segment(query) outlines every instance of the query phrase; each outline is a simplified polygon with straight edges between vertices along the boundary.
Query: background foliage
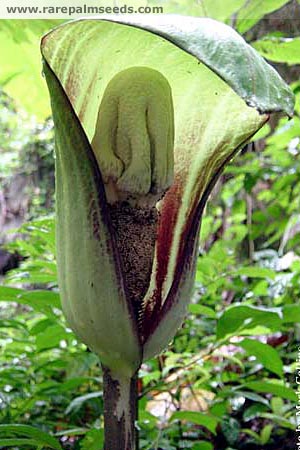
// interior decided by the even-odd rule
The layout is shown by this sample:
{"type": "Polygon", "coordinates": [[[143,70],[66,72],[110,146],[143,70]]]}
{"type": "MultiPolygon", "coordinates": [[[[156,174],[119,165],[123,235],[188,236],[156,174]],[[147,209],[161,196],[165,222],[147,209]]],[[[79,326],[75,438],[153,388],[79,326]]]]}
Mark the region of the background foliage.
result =
{"type": "MultiPolygon", "coordinates": [[[[240,450],[293,448],[295,421],[295,373],[299,334],[300,308],[299,300],[300,250],[299,184],[300,174],[300,90],[299,73],[300,51],[298,3],[279,0],[251,1],[231,0],[227,2],[205,0],[201,2],[171,0],[167,2],[149,1],[142,4],[164,4],[165,11],[213,17],[233,25],[265,57],[274,63],[291,85],[297,99],[295,118],[289,121],[278,116],[262,130],[227,169],[212,195],[203,222],[195,288],[187,319],[166,353],[143,365],[140,375],[140,399],[139,424],[142,449],[240,450]],[[285,5],[284,9],[266,16],[285,5]],[[294,21],[286,19],[291,13],[294,21]]],[[[0,228],[8,250],[19,255],[20,266],[6,273],[0,287],[0,448],[101,450],[103,438],[102,378],[97,357],[81,344],[67,327],[61,312],[55,263],[53,197],[53,133],[47,94],[41,72],[38,44],[40,36],[58,21],[1,21],[0,26],[0,42],[2,58],[0,73],[0,183],[0,228]],[[24,222],[12,239],[6,231],[20,222],[24,222]]]]}

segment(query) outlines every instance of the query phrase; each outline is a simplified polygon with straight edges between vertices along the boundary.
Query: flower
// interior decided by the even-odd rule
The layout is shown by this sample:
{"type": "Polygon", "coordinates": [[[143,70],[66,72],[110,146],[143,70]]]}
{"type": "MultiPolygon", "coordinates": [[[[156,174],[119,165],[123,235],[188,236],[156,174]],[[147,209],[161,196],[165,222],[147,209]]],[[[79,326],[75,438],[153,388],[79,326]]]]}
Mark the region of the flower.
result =
{"type": "Polygon", "coordinates": [[[56,135],[57,255],[60,287],[64,312],[71,327],[111,371],[131,376],[139,367],[142,361],[155,355],[165,348],[182,322],[193,286],[200,223],[206,201],[223,168],[237,152],[264,124],[272,112],[283,111],[289,115],[293,114],[293,95],[278,74],[232,29],[214,20],[172,16],[144,20],[119,16],[113,19],[101,18],[72,22],[56,28],[43,38],[42,47],[45,74],[50,94],[56,135]]]}

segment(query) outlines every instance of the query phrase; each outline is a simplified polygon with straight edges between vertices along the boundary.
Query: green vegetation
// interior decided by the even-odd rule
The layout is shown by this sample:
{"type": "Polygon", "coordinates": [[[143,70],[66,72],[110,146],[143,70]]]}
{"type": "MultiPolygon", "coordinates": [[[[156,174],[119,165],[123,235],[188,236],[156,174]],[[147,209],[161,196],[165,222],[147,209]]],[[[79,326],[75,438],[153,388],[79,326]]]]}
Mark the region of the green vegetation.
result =
{"type": "MultiPolygon", "coordinates": [[[[252,28],[266,14],[282,6],[286,1],[247,2],[248,8],[242,8],[244,1],[232,0],[212,9],[213,2],[206,0],[206,14],[235,25],[239,33],[248,33],[255,48],[271,61],[279,63],[296,96],[296,113],[293,119],[276,118],[261,131],[226,170],[211,197],[203,221],[195,288],[187,319],[164,354],[143,364],[139,384],[140,405],[139,420],[141,450],[171,450],[181,449],[204,450],[276,450],[293,448],[295,432],[295,375],[299,336],[300,306],[300,223],[299,219],[300,171],[300,82],[296,64],[300,64],[300,40],[283,31],[269,30],[268,35],[256,36],[252,28]]],[[[18,231],[18,236],[5,247],[24,258],[19,267],[6,273],[0,284],[0,449],[40,449],[101,450],[103,441],[103,409],[102,380],[98,358],[83,345],[67,327],[61,311],[55,260],[53,200],[53,135],[45,86],[40,76],[38,37],[54,24],[49,21],[12,21],[0,21],[0,49],[19,48],[20,52],[13,62],[4,54],[0,71],[0,195],[9,193],[16,176],[24,175],[28,182],[21,194],[30,199],[23,204],[24,223],[18,231]],[[34,62],[29,75],[24,68],[30,46],[34,62]],[[29,86],[34,86],[31,99],[28,95],[29,86]]],[[[192,2],[170,1],[167,6],[171,11],[200,14],[192,2]]]]}

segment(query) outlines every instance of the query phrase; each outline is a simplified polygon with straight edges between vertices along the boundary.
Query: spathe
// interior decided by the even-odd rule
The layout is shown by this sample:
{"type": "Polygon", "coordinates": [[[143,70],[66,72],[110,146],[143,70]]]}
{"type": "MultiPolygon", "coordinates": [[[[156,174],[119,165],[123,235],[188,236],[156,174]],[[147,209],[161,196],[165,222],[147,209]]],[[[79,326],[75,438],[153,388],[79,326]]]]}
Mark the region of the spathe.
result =
{"type": "Polygon", "coordinates": [[[59,279],[65,313],[73,329],[91,349],[98,353],[104,364],[113,370],[131,374],[137,370],[143,358],[148,358],[163,350],[172,338],[183,319],[193,284],[199,230],[202,212],[210,191],[225,165],[268,119],[270,113],[281,110],[291,116],[293,109],[293,97],[288,87],[274,70],[231,28],[212,20],[173,16],[165,16],[152,20],[119,16],[113,19],[102,18],[77,21],[58,27],[43,38],[42,51],[45,62],[45,73],[51,97],[57,144],[57,222],[59,279]],[[160,71],[168,80],[172,89],[175,117],[174,182],[157,206],[160,214],[151,278],[147,292],[143,299],[143,313],[139,321],[134,313],[122,271],[121,262],[110,220],[100,171],[90,144],[93,138],[99,105],[107,84],[118,72],[133,66],[145,66],[160,71]]]}

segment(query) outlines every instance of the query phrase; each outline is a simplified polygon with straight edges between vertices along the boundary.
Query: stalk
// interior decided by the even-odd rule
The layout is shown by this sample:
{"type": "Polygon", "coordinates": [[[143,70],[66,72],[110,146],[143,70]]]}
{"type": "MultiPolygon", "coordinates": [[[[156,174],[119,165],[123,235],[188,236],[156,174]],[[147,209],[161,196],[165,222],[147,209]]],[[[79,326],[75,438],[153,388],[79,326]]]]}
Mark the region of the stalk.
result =
{"type": "Polygon", "coordinates": [[[103,387],[104,409],[104,450],[138,450],[138,437],[135,425],[137,418],[138,395],[137,394],[137,374],[131,378],[114,374],[106,367],[102,366],[103,372],[103,387]]]}

